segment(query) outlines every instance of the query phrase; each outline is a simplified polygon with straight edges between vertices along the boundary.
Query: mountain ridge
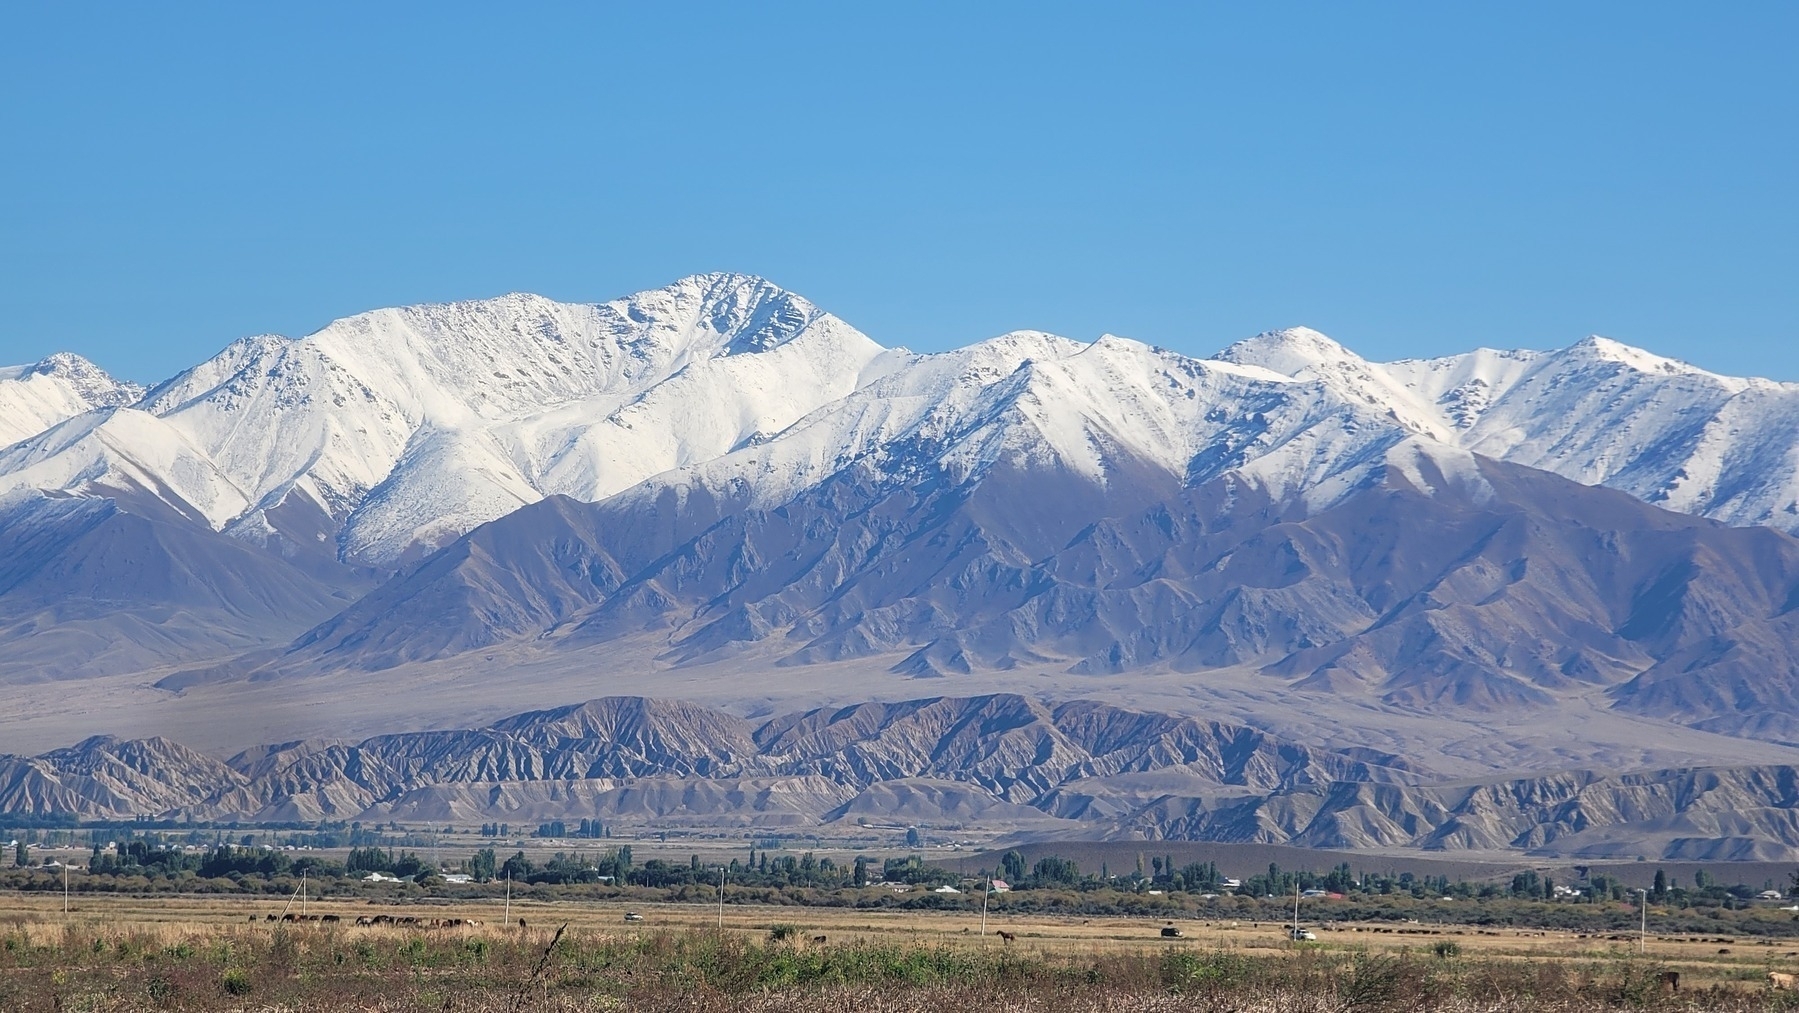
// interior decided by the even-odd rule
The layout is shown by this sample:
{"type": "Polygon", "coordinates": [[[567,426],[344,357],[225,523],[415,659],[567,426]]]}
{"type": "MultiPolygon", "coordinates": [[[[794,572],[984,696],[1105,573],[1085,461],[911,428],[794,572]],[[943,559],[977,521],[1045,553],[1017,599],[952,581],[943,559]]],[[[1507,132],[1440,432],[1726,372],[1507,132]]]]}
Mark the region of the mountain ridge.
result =
{"type": "Polygon", "coordinates": [[[1601,773],[1578,771],[1460,784],[1402,764],[1391,768],[1343,753],[1314,750],[1242,726],[1123,709],[1087,699],[1047,706],[1009,693],[817,709],[753,721],[678,701],[618,696],[514,716],[481,728],[385,735],[354,743],[294,742],[248,750],[222,762],[163,739],[125,740],[102,735],[34,757],[0,756],[0,810],[27,814],[285,821],[326,819],[544,821],[576,812],[640,830],[686,826],[808,827],[897,812],[928,826],[979,826],[1050,837],[1251,842],[1325,848],[1501,852],[1580,858],[1790,858],[1799,854],[1799,768],[1791,765],[1601,773]]]}
{"type": "Polygon", "coordinates": [[[1789,647],[1799,615],[1799,541],[1770,529],[1736,528],[1659,509],[1625,495],[1424,442],[1401,441],[1343,477],[1328,497],[1317,483],[1294,494],[1243,469],[1190,489],[1141,479],[1113,484],[1004,466],[974,484],[854,467],[774,510],[720,510],[550,499],[483,527],[383,586],[240,677],[281,680],[339,668],[377,672],[403,663],[435,661],[509,641],[537,640],[547,650],[577,655],[648,637],[654,661],[675,668],[723,660],[750,648],[773,650],[778,668],[908,655],[889,672],[911,678],[1012,670],[1077,675],[1166,669],[1194,673],[1245,666],[1290,686],[1417,712],[1443,707],[1471,713],[1551,707],[1565,695],[1602,690],[1618,709],[1717,730],[1799,739],[1787,700],[1799,697],[1799,662],[1789,647]]]}
{"type": "MultiPolygon", "coordinates": [[[[736,791],[770,800],[761,820],[942,804],[1032,819],[1119,819],[1166,795],[1154,817],[1104,833],[1348,833],[1298,822],[1322,806],[1388,844],[1409,821],[1490,842],[1528,834],[1440,784],[1342,776],[1347,763],[1475,766],[1492,786],[1511,758],[1590,757],[1612,797],[1643,790],[1600,758],[1663,755],[1620,736],[1677,736],[1665,785],[1684,781],[1713,746],[1740,771],[1774,769],[1799,735],[1799,542],[1783,529],[1799,528],[1799,386],[1720,376],[1597,337],[1566,348],[1374,363],[1305,327],[1263,333],[1201,360],[1110,334],[1088,343],[1027,330],[928,355],[887,348],[804,299],[748,275],[701,275],[603,304],[562,304],[530,295],[361,313],[301,339],[249,338],[145,392],[70,358],[0,372],[0,409],[31,383],[56,418],[0,453],[0,682],[31,699],[20,715],[45,714],[49,679],[64,693],[128,691],[162,715],[186,706],[331,706],[327,684],[360,700],[359,727],[403,736],[369,746],[368,763],[411,762],[407,698],[386,685],[459,687],[486,700],[536,671],[580,690],[530,701],[579,698],[615,680],[666,696],[653,680],[718,699],[700,680],[757,681],[729,698],[863,708],[850,724],[925,721],[867,702],[907,694],[915,680],[954,680],[1067,701],[1095,680],[1165,684],[1190,713],[1223,707],[1242,728],[1305,727],[1270,710],[1291,699],[1366,727],[1314,788],[1279,784],[1238,805],[1087,754],[1054,712],[1030,713],[1030,748],[991,725],[1019,778],[965,748],[953,770],[855,743],[814,763],[775,764],[747,725],[641,709],[605,727],[640,752],[589,760],[583,798],[653,807],[687,798],[678,778],[703,778],[708,807],[736,791]],[[733,745],[658,766],[648,727],[733,745]],[[1558,747],[1543,738],[1577,714],[1610,723],[1604,748],[1558,747]],[[1480,728],[1502,722],[1527,742],[1482,744],[1480,728]]],[[[262,750],[234,788],[236,811],[362,811],[371,786],[336,773],[365,743],[304,743],[262,750]],[[260,792],[278,767],[286,796],[260,792]]],[[[534,807],[541,764],[576,762],[566,749],[483,726],[454,740],[478,764],[439,784],[381,782],[416,813],[475,811],[478,775],[534,807]]],[[[13,759],[22,802],[77,794],[42,757],[13,759]]],[[[132,777],[116,764],[78,784],[124,797],[132,777]]],[[[1738,799],[1776,799],[1767,774],[1741,774],[1738,799]]],[[[1177,752],[1155,722],[1106,719],[1177,752]]],[[[1764,843],[1787,839],[1776,818],[1743,824],[1764,843]]],[[[310,736],[319,723],[274,716],[267,725],[310,736]]]]}
{"type": "MultiPolygon", "coordinates": [[[[0,488],[105,494],[121,485],[204,517],[210,526],[290,554],[318,551],[321,531],[337,559],[392,569],[544,494],[600,501],[648,480],[774,483],[784,495],[800,489],[772,474],[766,453],[731,466],[727,459],[775,443],[819,410],[850,414],[820,446],[793,446],[784,470],[868,452],[874,424],[891,439],[911,427],[869,414],[953,394],[928,376],[944,359],[994,349],[960,381],[979,387],[1082,365],[1065,381],[1041,378],[1060,397],[1098,396],[1086,412],[1107,438],[1147,447],[1205,441],[1157,418],[1172,407],[1128,391],[1121,368],[1191,399],[1194,370],[1236,368],[1240,388],[1211,407],[1251,419],[1284,378],[1315,412],[1353,408],[1411,434],[1625,491],[1683,512],[1799,530],[1799,385],[1721,376],[1596,336],[1554,353],[1477,351],[1433,359],[1372,363],[1307,327],[1267,332],[1199,360],[1108,335],[1087,343],[1026,331],[931,356],[884,348],[798,296],[751,276],[712,274],[603,304],[565,304],[530,295],[370,311],[335,322],[305,338],[250,337],[147,391],[121,384],[73,355],[0,371],[0,415],[17,429],[0,459],[0,488]],[[16,407],[23,379],[80,374],[86,395],[65,395],[48,417],[16,407]],[[88,411],[132,406],[133,415],[52,434],[88,411]],[[882,379],[927,371],[874,394],[883,406],[842,405],[882,379]],[[1120,411],[1143,425],[1118,424],[1120,411]]],[[[1091,467],[1073,443],[1096,434],[1061,411],[1039,415],[1041,441],[1065,461],[1091,467]]],[[[1256,453],[1251,433],[1238,423],[1240,452],[1256,453]]],[[[831,427],[815,418],[801,430],[817,437],[831,427]]]]}

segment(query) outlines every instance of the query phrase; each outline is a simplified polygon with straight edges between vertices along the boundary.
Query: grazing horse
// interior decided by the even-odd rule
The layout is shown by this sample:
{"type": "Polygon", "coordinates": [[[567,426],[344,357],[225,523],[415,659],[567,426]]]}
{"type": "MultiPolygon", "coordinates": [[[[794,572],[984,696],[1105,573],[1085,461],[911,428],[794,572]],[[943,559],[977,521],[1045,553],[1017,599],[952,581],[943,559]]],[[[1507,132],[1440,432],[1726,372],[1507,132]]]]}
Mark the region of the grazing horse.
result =
{"type": "Polygon", "coordinates": [[[1016,937],[1014,933],[1002,930],[999,930],[997,933],[1004,943],[1010,944],[1015,941],[1016,937]]]}
{"type": "Polygon", "coordinates": [[[811,937],[811,942],[815,944],[823,944],[827,942],[827,936],[822,934],[811,937]]]}

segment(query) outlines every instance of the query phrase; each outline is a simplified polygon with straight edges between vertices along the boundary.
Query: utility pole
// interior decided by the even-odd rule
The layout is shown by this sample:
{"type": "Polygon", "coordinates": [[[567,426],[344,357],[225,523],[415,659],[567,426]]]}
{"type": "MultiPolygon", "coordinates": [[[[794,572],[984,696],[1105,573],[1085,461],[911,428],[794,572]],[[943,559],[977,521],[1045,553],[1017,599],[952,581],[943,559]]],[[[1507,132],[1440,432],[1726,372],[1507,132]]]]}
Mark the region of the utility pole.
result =
{"type": "Polygon", "coordinates": [[[987,917],[988,903],[992,890],[992,878],[990,874],[987,878],[986,887],[983,896],[983,901],[981,917],[981,934],[984,938],[987,925],[987,917]]]}
{"type": "Polygon", "coordinates": [[[63,912],[66,917],[69,913],[69,866],[65,862],[62,869],[63,873],[64,901],[63,912]]]}
{"type": "Polygon", "coordinates": [[[503,919],[503,923],[509,927],[511,923],[510,914],[510,874],[506,875],[505,913],[503,919]]]}
{"type": "Polygon", "coordinates": [[[1641,897],[1641,917],[1639,947],[1639,954],[1646,953],[1647,890],[1640,887],[1638,891],[1641,897]]]}
{"type": "Polygon", "coordinates": [[[724,908],[724,890],[726,875],[726,866],[721,863],[720,869],[719,894],[717,924],[718,929],[722,934],[722,923],[724,908]]]}
{"type": "Polygon", "coordinates": [[[300,884],[300,913],[303,919],[306,913],[306,871],[303,869],[300,884]]]}

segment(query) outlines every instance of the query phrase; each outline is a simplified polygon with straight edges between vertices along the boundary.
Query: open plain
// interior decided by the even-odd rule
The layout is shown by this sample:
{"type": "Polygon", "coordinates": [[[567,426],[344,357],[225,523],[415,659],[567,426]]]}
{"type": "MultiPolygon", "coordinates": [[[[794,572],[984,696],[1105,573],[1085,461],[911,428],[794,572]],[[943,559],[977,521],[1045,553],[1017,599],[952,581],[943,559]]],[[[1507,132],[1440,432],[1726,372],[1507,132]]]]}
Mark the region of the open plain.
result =
{"type": "Polygon", "coordinates": [[[1799,1009],[1799,994],[1771,989],[1769,973],[1799,973],[1799,939],[1613,935],[1467,925],[1306,921],[1318,940],[1293,943],[1283,922],[989,914],[984,927],[978,908],[955,912],[743,905],[506,901],[395,904],[361,899],[300,903],[288,899],[74,895],[65,914],[61,895],[0,895],[0,1007],[7,1010],[272,1009],[926,1009],[1481,1009],[1799,1009]],[[1668,971],[1679,975],[1677,990],[1662,985],[1668,971]]]}

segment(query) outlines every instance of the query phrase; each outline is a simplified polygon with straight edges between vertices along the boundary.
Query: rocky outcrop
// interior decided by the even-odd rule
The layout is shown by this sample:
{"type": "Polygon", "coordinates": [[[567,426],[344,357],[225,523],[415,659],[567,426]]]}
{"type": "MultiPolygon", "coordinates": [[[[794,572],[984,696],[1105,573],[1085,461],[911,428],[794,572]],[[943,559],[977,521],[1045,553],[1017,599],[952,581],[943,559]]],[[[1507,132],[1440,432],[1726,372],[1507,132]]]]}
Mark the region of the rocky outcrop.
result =
{"type": "Polygon", "coordinates": [[[1199,840],[1338,848],[1510,851],[1581,857],[1787,857],[1799,854],[1799,767],[1775,766],[1664,770],[1617,774],[1576,771],[1480,783],[1450,783],[1376,753],[1314,750],[1241,725],[1128,710],[1089,700],[1050,705],[1001,693],[820,709],[758,721],[680,702],[618,697],[514,716],[484,728],[385,735],[358,743],[298,742],[251,749],[223,763],[160,739],[126,741],[101,737],[35,757],[0,757],[0,810],[116,818],[140,815],[269,821],[341,819],[524,823],[591,818],[644,826],[804,827],[833,822],[964,824],[1098,838],[1199,840]]]}
{"type": "Polygon", "coordinates": [[[1288,844],[1324,848],[1420,848],[1426,850],[1514,851],[1575,857],[1724,858],[1778,860],[1799,856],[1799,768],[1786,766],[1647,771],[1619,774],[1571,772],[1472,785],[1334,783],[1251,797],[1225,799],[1169,796],[1120,819],[1115,834],[1156,838],[1288,844]]]}

